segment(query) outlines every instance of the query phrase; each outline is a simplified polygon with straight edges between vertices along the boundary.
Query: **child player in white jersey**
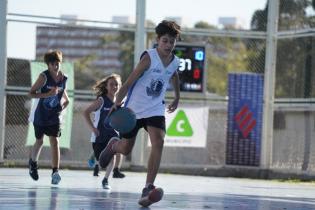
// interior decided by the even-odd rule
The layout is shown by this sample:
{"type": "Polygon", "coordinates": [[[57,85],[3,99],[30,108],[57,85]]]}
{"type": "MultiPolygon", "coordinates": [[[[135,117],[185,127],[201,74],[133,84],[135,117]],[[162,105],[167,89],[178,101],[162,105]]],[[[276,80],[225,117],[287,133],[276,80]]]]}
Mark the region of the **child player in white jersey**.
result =
{"type": "Polygon", "coordinates": [[[100,160],[102,166],[107,166],[115,153],[121,153],[125,155],[130,153],[134,145],[139,128],[143,128],[148,132],[152,146],[148,162],[148,170],[145,185],[138,203],[142,206],[146,207],[162,199],[163,193],[163,189],[154,187],[154,182],[160,165],[165,135],[165,93],[169,82],[171,79],[175,95],[174,100],[166,107],[169,113],[176,111],[180,99],[179,84],[179,79],[177,71],[179,64],[179,58],[173,54],[173,52],[176,42],[180,37],[180,26],[173,21],[168,21],[164,20],[156,26],[155,31],[157,35],[157,48],[146,50],[142,55],[140,60],[121,88],[118,92],[112,110],[117,109],[117,107],[122,105],[123,98],[127,96],[123,106],[130,108],[135,112],[137,120],[136,127],[128,133],[122,135],[121,141],[117,138],[113,137],[101,154],[100,160]]]}

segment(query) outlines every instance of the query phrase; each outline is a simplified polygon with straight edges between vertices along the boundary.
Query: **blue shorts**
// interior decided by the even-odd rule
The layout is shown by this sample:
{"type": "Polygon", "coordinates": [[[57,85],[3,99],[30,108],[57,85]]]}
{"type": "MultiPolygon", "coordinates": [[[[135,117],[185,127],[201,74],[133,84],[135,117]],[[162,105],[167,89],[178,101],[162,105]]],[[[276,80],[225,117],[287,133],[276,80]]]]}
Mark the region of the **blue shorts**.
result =
{"type": "Polygon", "coordinates": [[[61,131],[60,126],[59,124],[55,125],[46,126],[42,126],[34,125],[33,123],[34,127],[35,135],[36,139],[41,139],[43,136],[44,135],[55,137],[60,137],[61,135],[61,131]]]}
{"type": "Polygon", "coordinates": [[[166,129],[165,122],[165,117],[163,116],[153,116],[153,117],[137,119],[136,125],[134,129],[129,132],[130,133],[121,134],[121,137],[124,138],[128,139],[132,138],[136,136],[140,128],[145,128],[143,129],[147,130],[147,126],[150,126],[162,129],[165,133],[166,129]]]}

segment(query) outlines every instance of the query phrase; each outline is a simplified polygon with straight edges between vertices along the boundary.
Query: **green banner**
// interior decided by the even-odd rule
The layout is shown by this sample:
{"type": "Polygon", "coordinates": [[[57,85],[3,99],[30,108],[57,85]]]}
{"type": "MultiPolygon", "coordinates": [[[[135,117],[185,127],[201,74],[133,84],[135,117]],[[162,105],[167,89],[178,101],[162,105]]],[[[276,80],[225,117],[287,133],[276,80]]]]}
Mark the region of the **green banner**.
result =
{"type": "MultiPolygon", "coordinates": [[[[60,148],[70,148],[71,132],[72,128],[73,108],[74,96],[73,92],[74,88],[74,67],[72,63],[68,63],[64,62],[66,63],[62,63],[61,68],[62,72],[67,75],[68,78],[66,86],[67,86],[67,91],[69,98],[69,104],[66,109],[62,112],[61,137],[59,138],[59,142],[60,148]]],[[[36,81],[40,73],[46,69],[47,69],[47,65],[45,63],[41,62],[31,62],[31,78],[32,84],[36,81]]],[[[32,123],[29,123],[28,129],[28,133],[27,137],[26,146],[30,146],[34,144],[35,140],[34,128],[32,123]]],[[[49,140],[47,136],[45,136],[44,139],[44,146],[50,146],[49,140]]],[[[32,108],[34,105],[34,100],[32,100],[32,108]]]]}

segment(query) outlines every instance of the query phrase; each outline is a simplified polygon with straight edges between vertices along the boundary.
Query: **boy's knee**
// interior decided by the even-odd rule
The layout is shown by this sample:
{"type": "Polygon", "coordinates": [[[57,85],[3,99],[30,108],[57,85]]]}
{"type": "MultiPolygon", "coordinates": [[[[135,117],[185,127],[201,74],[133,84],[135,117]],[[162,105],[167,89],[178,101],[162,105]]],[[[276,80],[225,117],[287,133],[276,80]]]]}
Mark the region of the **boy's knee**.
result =
{"type": "Polygon", "coordinates": [[[36,142],[36,144],[41,145],[39,146],[43,145],[43,139],[37,139],[36,142]]]}
{"type": "Polygon", "coordinates": [[[162,138],[161,140],[157,141],[156,140],[153,144],[152,142],[152,148],[162,149],[164,145],[164,142],[162,138]]]}
{"type": "Polygon", "coordinates": [[[56,139],[52,139],[50,142],[51,146],[59,146],[59,142],[57,138],[56,139]]]}
{"type": "Polygon", "coordinates": [[[125,156],[130,154],[132,150],[132,148],[127,147],[123,147],[122,154],[125,155],[125,156]]]}
{"type": "Polygon", "coordinates": [[[123,144],[122,148],[122,152],[121,153],[126,156],[126,155],[130,154],[132,150],[132,146],[128,144],[123,144]]]}

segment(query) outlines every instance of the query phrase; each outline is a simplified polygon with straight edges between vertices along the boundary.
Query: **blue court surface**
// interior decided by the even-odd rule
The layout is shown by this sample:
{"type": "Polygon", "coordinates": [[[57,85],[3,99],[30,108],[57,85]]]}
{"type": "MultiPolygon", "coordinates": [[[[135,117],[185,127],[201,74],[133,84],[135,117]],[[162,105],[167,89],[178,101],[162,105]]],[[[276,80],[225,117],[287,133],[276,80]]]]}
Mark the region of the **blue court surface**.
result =
{"type": "Polygon", "coordinates": [[[140,209],[163,210],[183,210],[190,209],[197,210],[201,209],[232,210],[304,210],[315,209],[315,183],[292,183],[260,180],[210,177],[191,176],[164,174],[159,174],[156,180],[156,185],[164,188],[164,195],[163,200],[147,208],[140,207],[137,203],[141,191],[145,181],[145,173],[126,172],[126,178],[122,179],[116,179],[110,178],[109,183],[112,188],[109,192],[101,188],[102,176],[98,177],[92,177],[92,171],[61,170],[60,172],[62,179],[58,186],[54,186],[50,184],[50,170],[42,169],[39,170],[40,179],[36,182],[29,177],[27,169],[20,168],[16,169],[8,168],[0,168],[0,210],[16,209],[43,210],[76,209],[81,210],[90,209],[119,210],[124,209],[129,210],[140,209]]]}

